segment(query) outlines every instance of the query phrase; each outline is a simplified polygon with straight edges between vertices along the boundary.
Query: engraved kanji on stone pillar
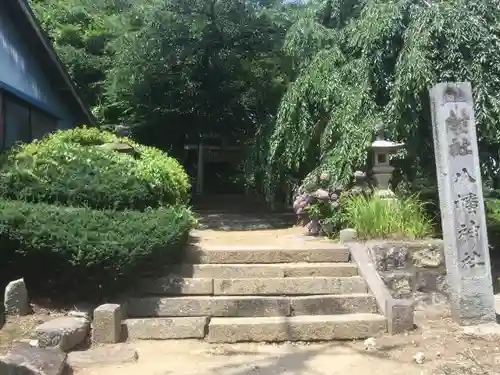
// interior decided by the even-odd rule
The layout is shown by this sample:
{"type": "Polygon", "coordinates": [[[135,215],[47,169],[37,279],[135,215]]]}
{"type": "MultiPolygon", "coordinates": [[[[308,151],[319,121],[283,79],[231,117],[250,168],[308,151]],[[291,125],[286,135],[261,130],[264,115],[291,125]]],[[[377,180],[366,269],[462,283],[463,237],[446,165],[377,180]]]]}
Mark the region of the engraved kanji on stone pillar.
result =
{"type": "Polygon", "coordinates": [[[492,279],[490,265],[484,204],[477,142],[475,118],[471,87],[470,83],[439,83],[430,90],[434,145],[445,251],[447,274],[450,290],[450,299],[453,318],[462,325],[472,325],[496,321],[492,279]]]}

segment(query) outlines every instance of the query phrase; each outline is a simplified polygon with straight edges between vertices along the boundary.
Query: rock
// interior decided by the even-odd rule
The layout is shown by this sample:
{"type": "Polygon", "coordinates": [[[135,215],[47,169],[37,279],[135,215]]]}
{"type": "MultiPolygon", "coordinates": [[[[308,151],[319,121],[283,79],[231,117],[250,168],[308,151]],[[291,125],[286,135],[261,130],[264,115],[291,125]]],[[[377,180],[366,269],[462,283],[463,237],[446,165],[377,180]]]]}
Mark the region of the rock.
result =
{"type": "Polygon", "coordinates": [[[425,354],[422,352],[417,352],[413,357],[413,358],[417,364],[423,364],[425,361],[425,354]]]}
{"type": "Polygon", "coordinates": [[[98,147],[111,151],[120,152],[118,153],[123,153],[135,156],[137,152],[132,146],[126,143],[116,142],[112,142],[114,143],[106,143],[98,147]]]}
{"type": "Polygon", "coordinates": [[[31,310],[29,302],[29,298],[27,289],[23,278],[13,281],[8,284],[5,289],[4,300],[4,306],[6,315],[14,315],[23,316],[29,314],[31,310]]]}
{"type": "Polygon", "coordinates": [[[357,238],[357,232],[355,229],[349,228],[344,229],[340,230],[339,235],[339,237],[340,241],[344,243],[349,242],[355,241],[357,238]]]}
{"type": "Polygon", "coordinates": [[[444,264],[444,254],[442,249],[431,246],[418,251],[414,251],[412,254],[412,260],[415,267],[424,268],[436,268],[444,264]]]}
{"type": "Polygon", "coordinates": [[[65,369],[66,359],[66,354],[56,349],[45,349],[34,347],[24,343],[15,343],[7,355],[0,358],[0,374],[17,375],[61,375],[65,369]]]}
{"type": "Polygon", "coordinates": [[[71,317],[81,318],[85,319],[90,322],[91,321],[90,314],[84,311],[79,311],[73,310],[68,312],[68,316],[71,317]]]}
{"type": "Polygon", "coordinates": [[[372,351],[376,349],[377,348],[377,344],[376,340],[372,337],[367,339],[364,341],[364,346],[365,350],[370,351],[372,351]]]}
{"type": "Polygon", "coordinates": [[[411,298],[413,295],[413,291],[412,284],[413,286],[412,274],[408,272],[390,272],[382,275],[382,279],[389,290],[393,298],[399,299],[403,298],[411,298]]]}
{"type": "Polygon", "coordinates": [[[128,344],[118,344],[116,345],[99,346],[85,351],[76,351],[68,354],[68,365],[72,368],[83,368],[98,365],[119,365],[119,364],[135,362],[138,360],[138,354],[135,348],[134,348],[128,344]]]}
{"type": "Polygon", "coordinates": [[[84,341],[89,333],[90,324],[85,318],[65,317],[61,317],[46,322],[37,327],[33,333],[33,339],[38,339],[40,347],[55,347],[65,352],[68,351],[84,341]]]}
{"type": "Polygon", "coordinates": [[[94,312],[94,316],[92,334],[92,342],[97,343],[115,343],[119,342],[121,337],[122,311],[121,306],[117,304],[105,304],[96,308],[94,312]]]}

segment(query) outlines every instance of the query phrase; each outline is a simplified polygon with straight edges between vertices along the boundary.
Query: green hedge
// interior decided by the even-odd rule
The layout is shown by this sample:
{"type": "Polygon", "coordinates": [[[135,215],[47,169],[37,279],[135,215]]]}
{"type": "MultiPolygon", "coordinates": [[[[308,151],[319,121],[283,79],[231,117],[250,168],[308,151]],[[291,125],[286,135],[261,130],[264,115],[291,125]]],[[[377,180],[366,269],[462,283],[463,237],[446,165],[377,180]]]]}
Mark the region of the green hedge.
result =
{"type": "Polygon", "coordinates": [[[153,271],[166,265],[180,261],[193,220],[190,210],[180,206],[167,208],[149,209],[142,212],[136,211],[100,211],[87,208],[71,208],[45,204],[36,204],[17,201],[0,201],[0,274],[3,279],[24,276],[29,286],[36,289],[40,295],[72,293],[84,293],[85,298],[114,294],[122,290],[141,273],[153,271]]]}
{"type": "Polygon", "coordinates": [[[125,138],[118,138],[114,134],[97,129],[83,127],[54,133],[41,140],[18,146],[6,154],[0,168],[0,196],[8,199],[44,203],[51,203],[100,209],[131,209],[142,210],[146,208],[187,203],[190,186],[188,177],[182,166],[174,159],[155,148],[141,145],[125,138]],[[117,145],[128,146],[131,153],[123,153],[112,148],[117,145]]]}

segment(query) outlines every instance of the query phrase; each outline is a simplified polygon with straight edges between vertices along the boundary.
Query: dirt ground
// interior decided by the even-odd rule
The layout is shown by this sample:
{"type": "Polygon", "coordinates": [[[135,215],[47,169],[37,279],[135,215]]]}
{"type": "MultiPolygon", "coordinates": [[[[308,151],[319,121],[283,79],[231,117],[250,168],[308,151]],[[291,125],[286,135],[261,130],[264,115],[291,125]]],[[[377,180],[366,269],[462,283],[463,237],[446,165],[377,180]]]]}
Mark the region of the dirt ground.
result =
{"type": "MultiPolygon", "coordinates": [[[[452,322],[448,310],[442,307],[416,312],[417,329],[405,335],[376,337],[376,349],[365,350],[364,340],[347,342],[262,344],[258,343],[220,345],[209,344],[202,341],[137,341],[132,343],[140,355],[137,362],[111,366],[95,365],[84,369],[76,370],[73,375],[342,375],[346,374],[361,375],[500,375],[500,336],[476,336],[464,333],[463,329],[452,322]],[[413,357],[421,352],[425,357],[424,364],[417,364],[413,357]]],[[[301,236],[305,228],[296,227],[288,229],[253,231],[235,231],[229,232],[210,230],[194,231],[192,236],[206,244],[231,243],[240,245],[271,244],[279,246],[293,239],[300,241],[311,241],[301,236]]],[[[5,352],[13,340],[27,337],[30,330],[37,324],[53,317],[54,313],[37,311],[35,315],[10,320],[0,332],[0,353],[5,352]]]]}
{"type": "Polygon", "coordinates": [[[0,330],[0,355],[6,353],[9,349],[13,341],[24,339],[28,339],[31,332],[39,325],[58,316],[64,315],[64,312],[60,311],[53,311],[37,307],[33,307],[34,313],[30,315],[21,317],[7,317],[5,324],[0,330]]]}
{"type": "Polygon", "coordinates": [[[452,323],[447,310],[443,309],[418,312],[417,321],[418,328],[409,334],[376,338],[376,350],[365,350],[364,341],[323,343],[245,344],[215,345],[199,341],[138,341],[133,343],[139,354],[139,362],[112,366],[96,366],[76,371],[74,375],[178,375],[339,375],[343,374],[364,375],[491,375],[500,374],[500,336],[481,337],[463,333],[463,329],[452,323]],[[422,353],[426,356],[423,364],[417,364],[413,358],[418,353],[422,353]]]}

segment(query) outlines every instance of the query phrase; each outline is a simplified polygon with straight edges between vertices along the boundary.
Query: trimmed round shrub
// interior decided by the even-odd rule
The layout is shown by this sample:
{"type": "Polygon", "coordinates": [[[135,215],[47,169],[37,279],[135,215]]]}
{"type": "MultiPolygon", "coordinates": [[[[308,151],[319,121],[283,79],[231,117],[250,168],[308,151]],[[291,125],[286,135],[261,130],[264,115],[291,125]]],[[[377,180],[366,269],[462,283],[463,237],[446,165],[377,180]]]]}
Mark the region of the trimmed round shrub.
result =
{"type": "Polygon", "coordinates": [[[71,293],[75,293],[81,299],[101,297],[116,294],[135,282],[140,275],[153,273],[166,265],[180,262],[193,220],[191,212],[183,206],[165,207],[141,211],[125,211],[99,210],[15,201],[0,201],[0,274],[3,279],[18,277],[24,277],[31,291],[35,290],[37,295],[55,295],[70,297],[71,293]]]}
{"type": "Polygon", "coordinates": [[[142,210],[146,208],[186,203],[188,199],[190,186],[188,176],[178,161],[155,148],[138,144],[127,138],[119,138],[112,133],[93,128],[82,127],[58,132],[49,135],[41,140],[18,146],[7,153],[0,168],[0,196],[10,199],[32,202],[58,203],[70,206],[81,206],[99,209],[131,209],[142,210]]]}

